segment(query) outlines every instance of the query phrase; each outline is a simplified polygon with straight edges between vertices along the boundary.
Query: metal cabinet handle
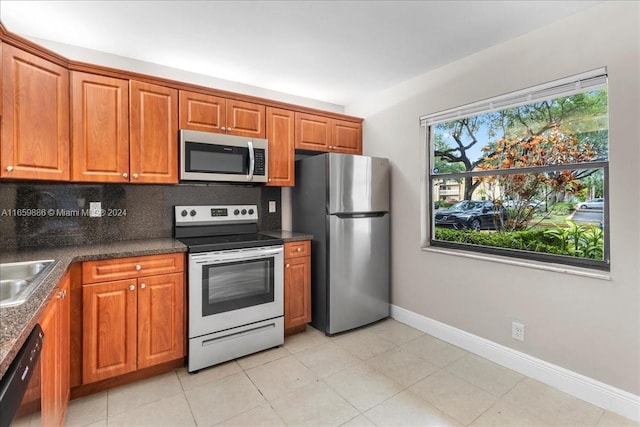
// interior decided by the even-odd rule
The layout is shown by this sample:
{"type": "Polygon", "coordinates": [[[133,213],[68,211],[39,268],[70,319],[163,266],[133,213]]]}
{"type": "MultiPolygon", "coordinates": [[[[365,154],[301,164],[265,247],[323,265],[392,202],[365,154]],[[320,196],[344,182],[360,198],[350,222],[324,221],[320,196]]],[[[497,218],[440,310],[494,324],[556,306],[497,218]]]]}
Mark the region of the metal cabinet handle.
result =
{"type": "Polygon", "coordinates": [[[10,165],[6,167],[6,171],[9,172],[13,172],[14,168],[14,167],[10,165]]]}
{"type": "Polygon", "coordinates": [[[233,131],[233,128],[229,127],[228,129],[227,127],[227,131],[233,131]]]}
{"type": "Polygon", "coordinates": [[[138,173],[135,173],[131,176],[135,179],[137,179],[139,177],[138,173]]]}
{"type": "Polygon", "coordinates": [[[142,269],[141,265],[137,264],[135,266],[135,270],[138,271],[140,271],[142,269]]]}
{"type": "Polygon", "coordinates": [[[286,268],[290,268],[290,264],[287,263],[286,266],[286,268]]]}
{"type": "Polygon", "coordinates": [[[226,129],[224,126],[220,128],[222,131],[225,131],[226,129]]]}
{"type": "Polygon", "coordinates": [[[301,252],[302,250],[301,246],[300,248],[299,246],[297,249],[297,252],[301,252]]]}
{"type": "Polygon", "coordinates": [[[145,283],[141,283],[140,286],[141,290],[142,289],[146,288],[146,284],[145,283]]]}
{"type": "Polygon", "coordinates": [[[129,289],[130,291],[134,291],[135,289],[135,285],[129,285],[129,289]]]}
{"type": "Polygon", "coordinates": [[[128,178],[128,172],[127,174],[126,172],[122,174],[123,178],[126,178],[124,179],[128,178]]]}

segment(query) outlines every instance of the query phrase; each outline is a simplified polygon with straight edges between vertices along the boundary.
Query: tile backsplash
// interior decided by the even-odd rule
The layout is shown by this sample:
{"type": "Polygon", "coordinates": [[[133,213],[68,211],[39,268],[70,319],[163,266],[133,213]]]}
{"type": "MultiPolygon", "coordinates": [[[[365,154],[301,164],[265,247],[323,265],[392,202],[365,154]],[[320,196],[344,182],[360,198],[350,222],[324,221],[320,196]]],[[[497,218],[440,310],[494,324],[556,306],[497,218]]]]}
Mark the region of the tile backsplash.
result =
{"type": "Polygon", "coordinates": [[[276,187],[247,186],[231,184],[182,184],[176,185],[86,184],[17,182],[2,182],[0,186],[0,249],[40,246],[59,246],[154,238],[173,237],[174,205],[235,204],[258,204],[259,218],[258,230],[278,229],[281,225],[281,189],[276,187]],[[105,214],[101,217],[90,217],[89,212],[90,202],[100,202],[105,214]],[[269,200],[276,200],[277,213],[268,213],[269,200]]]}

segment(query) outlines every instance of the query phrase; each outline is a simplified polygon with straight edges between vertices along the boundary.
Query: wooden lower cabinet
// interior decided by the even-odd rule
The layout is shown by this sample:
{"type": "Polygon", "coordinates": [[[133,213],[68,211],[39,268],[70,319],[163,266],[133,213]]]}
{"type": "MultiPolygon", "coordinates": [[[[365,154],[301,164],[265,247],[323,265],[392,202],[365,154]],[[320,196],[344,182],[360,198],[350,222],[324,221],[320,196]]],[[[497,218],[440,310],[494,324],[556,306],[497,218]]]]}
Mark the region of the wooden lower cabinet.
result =
{"type": "MultiPolygon", "coordinates": [[[[184,271],[151,276],[142,276],[119,280],[95,283],[85,283],[82,287],[82,315],[83,319],[82,346],[82,384],[87,384],[107,379],[182,358],[185,354],[184,333],[185,329],[184,302],[184,271]]],[[[135,258],[144,261],[155,256],[135,258]]],[[[113,260],[104,260],[109,265],[113,265],[113,260]]],[[[123,259],[124,264],[130,263],[130,259],[123,259]]]]}
{"type": "Polygon", "coordinates": [[[70,390],[69,376],[70,368],[70,309],[69,286],[70,282],[69,275],[64,276],[54,297],[49,303],[40,321],[44,334],[43,346],[40,363],[41,399],[41,426],[63,426],[70,390]]]}
{"type": "Polygon", "coordinates": [[[304,330],[307,323],[311,321],[311,272],[310,241],[293,242],[285,243],[285,248],[284,297],[284,321],[285,335],[290,335],[304,330]]]}

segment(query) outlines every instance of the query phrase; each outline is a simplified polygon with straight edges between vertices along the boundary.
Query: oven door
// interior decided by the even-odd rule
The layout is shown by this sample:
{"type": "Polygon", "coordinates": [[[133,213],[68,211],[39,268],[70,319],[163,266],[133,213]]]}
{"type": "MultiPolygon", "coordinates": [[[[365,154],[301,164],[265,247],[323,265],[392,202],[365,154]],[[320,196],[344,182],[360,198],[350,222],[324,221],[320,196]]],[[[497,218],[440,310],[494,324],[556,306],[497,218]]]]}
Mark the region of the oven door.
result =
{"type": "Polygon", "coordinates": [[[283,245],[265,247],[189,254],[189,337],[193,338],[231,328],[281,316],[283,315],[283,245]]]}

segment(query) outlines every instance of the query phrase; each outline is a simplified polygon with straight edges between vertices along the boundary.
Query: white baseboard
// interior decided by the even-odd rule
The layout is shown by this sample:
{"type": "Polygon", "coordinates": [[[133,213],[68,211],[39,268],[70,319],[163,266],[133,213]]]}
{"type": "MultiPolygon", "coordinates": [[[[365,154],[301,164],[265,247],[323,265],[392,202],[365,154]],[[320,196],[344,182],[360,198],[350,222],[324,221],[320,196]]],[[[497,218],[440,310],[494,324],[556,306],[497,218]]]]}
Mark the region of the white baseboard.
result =
{"type": "Polygon", "coordinates": [[[391,317],[414,328],[513,370],[556,388],[578,398],[640,423],[640,396],[630,393],[577,373],[499,344],[397,306],[391,304],[391,317]]]}

